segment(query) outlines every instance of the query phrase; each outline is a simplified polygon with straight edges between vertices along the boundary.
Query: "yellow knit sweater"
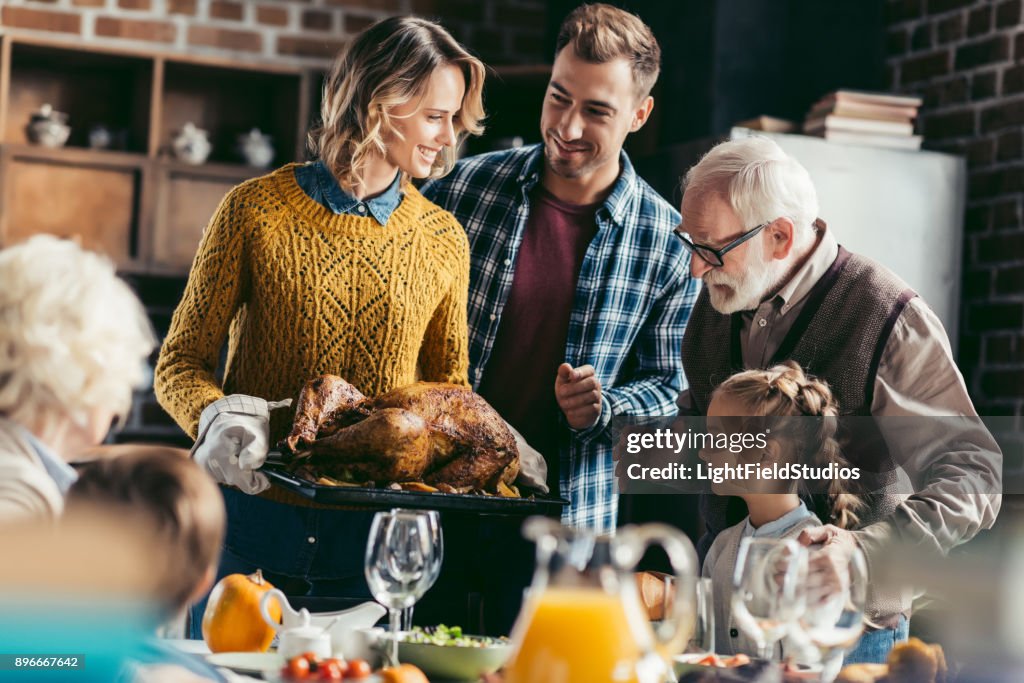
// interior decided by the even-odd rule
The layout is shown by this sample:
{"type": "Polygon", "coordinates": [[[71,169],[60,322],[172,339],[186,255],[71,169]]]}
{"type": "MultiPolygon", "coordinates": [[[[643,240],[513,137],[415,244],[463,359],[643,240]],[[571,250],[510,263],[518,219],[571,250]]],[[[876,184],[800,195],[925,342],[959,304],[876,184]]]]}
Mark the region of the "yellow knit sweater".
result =
{"type": "MultiPolygon", "coordinates": [[[[226,394],[240,393],[275,400],[296,396],[306,380],[324,373],[338,374],[370,397],[416,381],[417,365],[424,380],[467,384],[468,360],[466,312],[469,268],[468,238],[454,217],[425,199],[412,185],[406,185],[402,202],[384,227],[369,217],[334,214],[310,198],[296,182],[293,164],[238,186],[226,195],[204,234],[183,295],[162,348],[155,372],[155,393],[162,407],[195,439],[201,410],[226,394]],[[223,385],[214,375],[225,338],[229,343],[223,385]]],[[[287,414],[272,421],[271,444],[287,430],[287,414]]]]}

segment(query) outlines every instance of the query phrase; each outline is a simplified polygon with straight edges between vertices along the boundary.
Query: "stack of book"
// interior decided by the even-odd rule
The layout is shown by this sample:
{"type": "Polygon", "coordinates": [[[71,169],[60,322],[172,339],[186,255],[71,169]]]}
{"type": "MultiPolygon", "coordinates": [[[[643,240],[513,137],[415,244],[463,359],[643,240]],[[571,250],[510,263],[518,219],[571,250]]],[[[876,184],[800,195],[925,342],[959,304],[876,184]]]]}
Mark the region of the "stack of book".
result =
{"type": "Polygon", "coordinates": [[[844,90],[840,90],[827,95],[816,103],[809,112],[803,127],[804,133],[843,143],[890,147],[905,149],[920,149],[922,137],[914,134],[914,121],[923,100],[916,97],[844,90]]]}

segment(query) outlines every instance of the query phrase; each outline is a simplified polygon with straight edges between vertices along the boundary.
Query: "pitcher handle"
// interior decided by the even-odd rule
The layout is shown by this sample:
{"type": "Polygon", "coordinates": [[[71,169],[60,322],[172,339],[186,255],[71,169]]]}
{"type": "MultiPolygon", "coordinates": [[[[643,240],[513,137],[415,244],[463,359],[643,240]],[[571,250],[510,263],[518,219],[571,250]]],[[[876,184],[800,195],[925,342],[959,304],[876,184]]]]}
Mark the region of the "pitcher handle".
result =
{"type": "Polygon", "coordinates": [[[687,536],[677,529],[665,524],[650,523],[639,526],[630,525],[619,530],[615,545],[615,560],[621,569],[633,571],[649,547],[656,544],[663,548],[671,564],[677,589],[675,599],[670,602],[671,608],[660,628],[653,629],[658,646],[667,646],[678,638],[682,630],[694,627],[695,613],[696,589],[692,596],[680,589],[699,578],[697,573],[698,559],[693,544],[687,536]]]}
{"type": "Polygon", "coordinates": [[[280,633],[283,626],[275,621],[270,615],[268,611],[268,604],[269,600],[272,596],[276,596],[282,608],[282,616],[286,608],[289,604],[284,593],[276,588],[272,588],[264,593],[260,600],[260,613],[265,621],[273,628],[275,632],[280,633]]]}

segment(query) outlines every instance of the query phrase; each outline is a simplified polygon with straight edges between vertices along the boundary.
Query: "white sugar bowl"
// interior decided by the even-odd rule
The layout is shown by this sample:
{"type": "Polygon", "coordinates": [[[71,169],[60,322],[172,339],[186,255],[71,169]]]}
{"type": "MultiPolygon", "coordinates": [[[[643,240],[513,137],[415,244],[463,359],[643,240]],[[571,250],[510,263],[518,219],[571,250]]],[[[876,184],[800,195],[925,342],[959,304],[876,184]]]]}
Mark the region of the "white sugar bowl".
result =
{"type": "Polygon", "coordinates": [[[311,625],[309,612],[304,608],[299,611],[302,625],[287,629],[281,629],[278,633],[278,651],[286,660],[310,652],[322,659],[330,658],[332,654],[332,645],[330,633],[322,627],[311,625]]]}

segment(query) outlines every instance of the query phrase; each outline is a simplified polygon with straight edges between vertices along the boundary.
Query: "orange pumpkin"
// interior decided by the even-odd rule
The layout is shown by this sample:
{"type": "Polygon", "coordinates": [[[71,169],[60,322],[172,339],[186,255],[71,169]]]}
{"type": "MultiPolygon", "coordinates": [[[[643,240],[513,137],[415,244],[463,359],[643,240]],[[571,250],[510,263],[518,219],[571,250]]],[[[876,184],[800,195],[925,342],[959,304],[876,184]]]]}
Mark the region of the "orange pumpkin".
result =
{"type": "MultiPolygon", "coordinates": [[[[260,601],[264,593],[273,588],[272,584],[263,578],[261,570],[250,575],[232,574],[221,579],[212,590],[202,620],[203,637],[211,652],[265,652],[269,647],[276,632],[263,618],[260,612],[260,601]]],[[[280,624],[282,607],[276,599],[271,599],[267,607],[271,617],[280,624]]]]}
{"type": "Polygon", "coordinates": [[[383,683],[429,683],[429,681],[423,672],[415,666],[410,664],[402,664],[396,667],[385,667],[379,673],[383,683]]]}

